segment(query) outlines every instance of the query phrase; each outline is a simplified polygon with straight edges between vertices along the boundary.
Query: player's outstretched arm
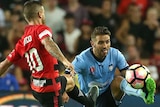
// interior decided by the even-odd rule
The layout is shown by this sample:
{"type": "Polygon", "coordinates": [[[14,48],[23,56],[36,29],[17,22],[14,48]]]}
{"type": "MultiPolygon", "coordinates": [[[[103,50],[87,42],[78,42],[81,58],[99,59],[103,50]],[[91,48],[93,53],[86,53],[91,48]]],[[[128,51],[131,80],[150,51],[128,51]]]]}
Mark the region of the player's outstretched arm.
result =
{"type": "Polygon", "coordinates": [[[59,48],[57,44],[53,41],[51,37],[47,37],[43,39],[42,42],[42,43],[45,47],[48,52],[53,56],[63,63],[66,68],[71,68],[69,69],[73,70],[73,66],[65,57],[59,48]]]}
{"type": "Polygon", "coordinates": [[[6,59],[0,63],[0,76],[1,76],[6,72],[10,65],[11,67],[12,63],[7,59],[6,59]]]}

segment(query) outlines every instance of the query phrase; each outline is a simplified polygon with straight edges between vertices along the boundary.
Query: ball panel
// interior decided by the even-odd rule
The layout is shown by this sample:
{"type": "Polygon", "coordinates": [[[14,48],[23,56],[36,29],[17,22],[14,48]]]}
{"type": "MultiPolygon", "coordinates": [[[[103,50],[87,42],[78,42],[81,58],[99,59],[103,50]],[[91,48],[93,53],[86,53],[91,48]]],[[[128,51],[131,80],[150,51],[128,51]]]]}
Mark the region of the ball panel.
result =
{"type": "Polygon", "coordinates": [[[143,88],[145,83],[146,77],[147,79],[150,75],[150,72],[146,66],[139,64],[134,64],[130,66],[128,70],[126,70],[126,76],[125,77],[128,83],[131,84],[132,87],[138,89],[143,88]]]}
{"type": "Polygon", "coordinates": [[[144,87],[144,81],[136,79],[132,84],[131,84],[133,88],[139,89],[144,87]]]}
{"type": "Polygon", "coordinates": [[[132,70],[126,70],[126,74],[125,77],[126,75],[126,79],[130,84],[132,82],[135,77],[134,76],[134,71],[132,70]]]}
{"type": "Polygon", "coordinates": [[[148,72],[146,71],[145,70],[143,67],[139,67],[141,68],[138,68],[135,70],[136,78],[143,79],[145,79],[147,75],[148,72]]]}

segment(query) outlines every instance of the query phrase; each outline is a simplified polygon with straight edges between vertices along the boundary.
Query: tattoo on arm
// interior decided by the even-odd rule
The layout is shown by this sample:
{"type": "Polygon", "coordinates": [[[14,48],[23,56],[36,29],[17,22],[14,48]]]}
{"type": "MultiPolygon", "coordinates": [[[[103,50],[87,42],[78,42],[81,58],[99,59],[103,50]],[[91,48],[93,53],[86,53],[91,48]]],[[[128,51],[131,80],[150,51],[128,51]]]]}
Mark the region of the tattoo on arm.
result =
{"type": "Polygon", "coordinates": [[[65,61],[65,58],[58,46],[52,39],[53,38],[47,37],[42,40],[42,44],[44,45],[46,49],[49,53],[60,61],[63,62],[64,59],[65,61]]]}

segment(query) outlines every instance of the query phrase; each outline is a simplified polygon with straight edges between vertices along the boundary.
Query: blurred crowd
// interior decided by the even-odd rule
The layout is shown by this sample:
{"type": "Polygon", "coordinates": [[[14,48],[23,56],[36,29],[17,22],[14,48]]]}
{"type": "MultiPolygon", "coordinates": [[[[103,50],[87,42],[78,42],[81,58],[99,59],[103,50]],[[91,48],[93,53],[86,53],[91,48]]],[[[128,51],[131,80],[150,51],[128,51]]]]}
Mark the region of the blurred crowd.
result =
{"type": "MultiPolygon", "coordinates": [[[[90,47],[90,36],[94,27],[99,26],[106,26],[111,32],[111,45],[116,48],[117,48],[124,54],[126,59],[130,65],[135,63],[139,63],[143,64],[147,66],[151,72],[152,77],[154,78],[157,84],[157,93],[160,93],[160,0],[41,0],[44,5],[46,14],[46,23],[52,30],[54,35],[53,38],[67,58],[72,61],[76,54],[78,54],[83,50],[90,47]]],[[[25,21],[22,13],[23,9],[23,5],[26,0],[1,0],[0,3],[0,60],[2,61],[14,47],[19,38],[23,35],[24,29],[27,23],[25,21]]],[[[8,73],[4,75],[4,77],[0,78],[0,90],[19,90],[23,91],[30,90],[29,83],[30,85],[30,73],[25,68],[14,65],[10,68],[8,73]]]]}

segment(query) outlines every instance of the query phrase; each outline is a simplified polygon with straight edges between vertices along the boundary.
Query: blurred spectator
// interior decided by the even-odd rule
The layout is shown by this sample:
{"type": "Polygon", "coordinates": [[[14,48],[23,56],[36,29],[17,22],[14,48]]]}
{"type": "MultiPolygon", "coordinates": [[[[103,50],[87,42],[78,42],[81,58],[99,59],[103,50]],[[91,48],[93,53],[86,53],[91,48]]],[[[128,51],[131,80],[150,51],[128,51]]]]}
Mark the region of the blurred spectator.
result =
{"type": "MultiPolygon", "coordinates": [[[[8,47],[9,49],[9,45],[6,37],[5,22],[5,16],[4,12],[0,7],[0,60],[4,60],[3,59],[5,56],[5,52],[6,54],[8,47]]],[[[0,76],[0,90],[4,90],[11,91],[19,90],[19,86],[15,76],[10,73],[6,73],[8,74],[4,74],[1,78],[0,76]]]]}
{"type": "Polygon", "coordinates": [[[147,9],[149,4],[149,0],[120,0],[119,4],[117,8],[117,11],[120,16],[122,16],[126,14],[128,6],[132,3],[134,3],[138,5],[142,14],[145,15],[146,9],[147,9]]]}
{"type": "MultiPolygon", "coordinates": [[[[156,41],[154,43],[153,48],[153,52],[149,60],[149,65],[155,65],[157,67],[158,71],[158,76],[160,77],[160,39],[156,39],[156,41]]],[[[159,94],[160,92],[160,78],[157,80],[157,87],[159,94]]]]}
{"type": "Polygon", "coordinates": [[[92,25],[93,25],[92,21],[88,20],[84,19],[86,20],[83,20],[80,28],[81,32],[80,38],[79,36],[76,42],[76,51],[78,55],[81,51],[82,51],[86,49],[91,46],[90,43],[90,39],[92,31],[92,25]]]}
{"type": "Polygon", "coordinates": [[[11,11],[10,10],[6,10],[4,11],[5,17],[5,24],[6,30],[7,32],[10,27],[11,25],[11,19],[10,21],[11,17],[11,11]]]}
{"type": "Polygon", "coordinates": [[[4,10],[8,10],[13,11],[18,9],[18,10],[22,11],[23,9],[22,8],[25,1],[28,1],[26,0],[0,0],[0,7],[4,9],[4,10]]]}
{"type": "Polygon", "coordinates": [[[160,23],[160,0],[152,0],[152,5],[151,6],[157,9],[158,13],[158,20],[160,23]]]}
{"type": "Polygon", "coordinates": [[[58,4],[62,7],[63,7],[68,4],[68,0],[58,0],[58,4]]]}
{"type": "Polygon", "coordinates": [[[10,73],[5,74],[4,76],[0,77],[0,90],[9,91],[15,91],[19,90],[19,85],[17,81],[15,76],[10,73]]]}
{"type": "MultiPolygon", "coordinates": [[[[53,33],[58,34],[56,33],[64,29],[64,22],[63,20],[66,13],[65,10],[64,10],[58,6],[58,1],[56,0],[46,0],[44,3],[45,7],[46,21],[46,25],[47,25],[52,29],[53,33]]],[[[54,40],[57,41],[57,37],[58,36],[54,35],[54,40]]]]}
{"type": "Polygon", "coordinates": [[[121,23],[116,32],[116,37],[119,43],[120,43],[120,47],[118,47],[122,49],[125,45],[127,45],[128,42],[126,42],[127,40],[128,35],[132,35],[136,40],[138,42],[134,45],[137,45],[139,49],[140,42],[140,38],[139,40],[141,34],[141,30],[143,26],[142,20],[141,13],[139,6],[136,4],[133,3],[129,5],[127,11],[126,17],[123,18],[121,23]]]}
{"type": "Polygon", "coordinates": [[[11,11],[14,12],[18,12],[22,14],[23,8],[23,2],[22,1],[19,1],[15,2],[12,4],[11,11]]]}
{"type": "Polygon", "coordinates": [[[23,34],[23,33],[26,23],[24,20],[25,19],[20,18],[18,19],[14,22],[14,24],[9,31],[8,34],[7,38],[9,43],[10,49],[13,49],[16,43],[23,34]]]}
{"type": "Polygon", "coordinates": [[[94,15],[97,15],[101,13],[101,10],[102,0],[79,0],[79,2],[85,6],[91,15],[91,19],[94,15]]]}
{"type": "Polygon", "coordinates": [[[5,17],[4,12],[2,8],[0,8],[0,27],[4,27],[5,25],[5,17]]]}
{"type": "Polygon", "coordinates": [[[10,19],[11,27],[17,27],[16,23],[20,20],[19,19],[23,18],[22,17],[22,14],[20,12],[16,11],[11,11],[11,15],[9,21],[10,19]]]}
{"type": "Polygon", "coordinates": [[[8,49],[9,45],[7,40],[5,36],[1,36],[0,34],[0,60],[4,59],[3,58],[3,54],[6,49],[8,49]]]}
{"type": "MultiPolygon", "coordinates": [[[[158,81],[159,78],[158,70],[157,67],[155,65],[149,65],[147,67],[148,68],[151,74],[151,76],[155,81],[158,81]]],[[[157,89],[158,89],[158,88],[157,89]]],[[[158,91],[158,90],[157,90],[158,91]]]]}
{"type": "Polygon", "coordinates": [[[111,32],[112,36],[111,35],[112,46],[116,47],[114,46],[118,45],[116,44],[117,40],[116,41],[115,34],[116,28],[119,23],[119,18],[117,14],[116,13],[112,13],[112,1],[110,0],[103,0],[101,8],[101,13],[99,15],[95,16],[95,20],[94,18],[93,21],[94,27],[99,26],[107,26],[108,28],[111,32]]]}
{"type": "Polygon", "coordinates": [[[88,12],[86,8],[82,5],[80,4],[78,0],[68,0],[68,5],[67,5],[63,8],[68,12],[73,14],[75,18],[76,24],[75,22],[76,27],[80,27],[82,20],[90,18],[89,17],[88,12]]]}
{"type": "Polygon", "coordinates": [[[71,13],[67,13],[64,18],[65,23],[65,27],[64,31],[61,31],[58,36],[62,38],[57,40],[61,40],[58,42],[58,46],[59,44],[60,48],[63,47],[63,52],[65,52],[66,56],[68,56],[69,59],[72,59],[76,53],[76,51],[75,47],[77,38],[81,35],[81,33],[80,29],[75,26],[75,18],[73,14],[71,13]]]}
{"type": "Polygon", "coordinates": [[[4,59],[3,58],[3,54],[4,52],[8,47],[8,42],[6,36],[6,32],[7,34],[6,30],[6,26],[5,21],[6,20],[4,12],[0,7],[0,60],[4,59]]]}
{"type": "MultiPolygon", "coordinates": [[[[19,67],[19,66],[14,65],[12,69],[12,74],[15,75],[16,78],[18,82],[19,86],[19,90],[24,91],[29,91],[30,89],[30,74],[29,76],[30,72],[29,71],[25,71],[24,69],[19,67]]],[[[22,63],[23,65],[23,62],[22,63]]]]}
{"type": "MultiPolygon", "coordinates": [[[[7,24],[6,24],[4,32],[5,31],[6,31],[5,36],[0,36],[2,39],[0,39],[0,41],[2,40],[2,45],[0,45],[4,47],[3,56],[7,56],[11,50],[15,45],[15,44],[23,34],[26,23],[24,19],[23,17],[22,19],[22,15],[20,11],[13,11],[11,12],[8,10],[5,11],[6,20],[7,24]]],[[[29,89],[27,82],[26,83],[22,82],[26,79],[23,76],[23,74],[22,69],[14,65],[9,69],[10,74],[5,74],[7,75],[11,75],[11,77],[15,77],[17,82],[19,86],[19,90],[24,90],[23,86],[28,87],[28,89],[26,87],[26,90],[30,90],[29,89]]],[[[10,81],[12,81],[11,79],[10,81]]]]}
{"type": "Polygon", "coordinates": [[[101,7],[102,1],[103,0],[79,0],[79,2],[85,6],[86,6],[89,7],[87,6],[92,7],[101,7]]]}
{"type": "Polygon", "coordinates": [[[125,56],[129,65],[135,64],[138,63],[136,64],[141,64],[141,61],[140,54],[136,46],[134,45],[129,45],[127,48],[126,55],[127,56],[125,56]]]}
{"type": "Polygon", "coordinates": [[[144,25],[142,29],[141,30],[141,36],[140,34],[142,42],[141,46],[142,48],[142,53],[141,53],[143,56],[146,55],[145,57],[149,57],[153,50],[153,44],[155,40],[156,36],[157,35],[155,35],[160,26],[159,27],[158,16],[158,11],[154,8],[150,8],[147,10],[146,19],[144,21],[144,25]]]}

